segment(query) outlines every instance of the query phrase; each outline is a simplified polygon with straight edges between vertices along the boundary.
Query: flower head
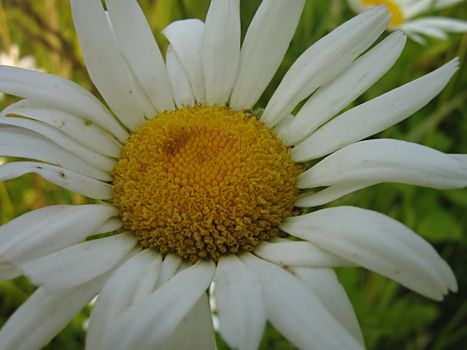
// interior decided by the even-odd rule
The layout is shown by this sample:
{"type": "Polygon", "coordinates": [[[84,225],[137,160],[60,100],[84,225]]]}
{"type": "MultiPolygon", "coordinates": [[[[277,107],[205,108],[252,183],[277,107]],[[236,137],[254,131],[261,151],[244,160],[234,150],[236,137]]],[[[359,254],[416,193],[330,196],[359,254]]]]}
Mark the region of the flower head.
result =
{"type": "Polygon", "coordinates": [[[37,160],[13,161],[0,166],[0,179],[5,181],[33,171],[56,184],[96,200],[99,204],[50,206],[23,215],[0,228],[0,276],[5,279],[24,274],[40,287],[0,330],[0,349],[40,349],[85,305],[98,294],[89,323],[86,344],[87,349],[216,349],[207,290],[213,281],[221,335],[230,346],[243,350],[257,348],[267,319],[300,349],[361,349],[365,346],[355,314],[332,268],[358,265],[379,273],[427,297],[437,300],[458,287],[451,269],[427,242],[403,225],[382,214],[353,207],[314,208],[352,192],[382,182],[396,182],[438,188],[458,188],[467,186],[467,156],[446,154],[423,146],[391,139],[365,139],[410,116],[438,94],[458,68],[457,58],[427,75],[348,110],[342,111],[391,68],[405,45],[405,36],[398,31],[374,45],[391,20],[385,7],[375,7],[345,23],[307,49],[290,68],[263,111],[253,109],[278,68],[292,38],[306,1],[263,0],[240,46],[239,0],[212,0],[205,22],[190,19],[171,23],[163,32],[170,42],[165,61],[135,0],[106,0],[106,11],[100,0],[71,0],[73,17],[88,70],[106,105],[72,82],[48,74],[9,67],[0,67],[0,91],[25,98],[3,110],[0,120],[0,155],[37,160]]]}
{"type": "Polygon", "coordinates": [[[439,39],[447,39],[447,33],[452,32],[458,33],[467,32],[467,21],[444,17],[435,16],[431,17],[425,15],[432,10],[437,10],[458,4],[465,0],[348,0],[349,3],[353,10],[358,13],[366,10],[369,8],[380,5],[385,5],[392,16],[390,23],[390,29],[399,29],[403,31],[411,38],[415,41],[421,44],[425,44],[426,40],[423,36],[439,39]]]}

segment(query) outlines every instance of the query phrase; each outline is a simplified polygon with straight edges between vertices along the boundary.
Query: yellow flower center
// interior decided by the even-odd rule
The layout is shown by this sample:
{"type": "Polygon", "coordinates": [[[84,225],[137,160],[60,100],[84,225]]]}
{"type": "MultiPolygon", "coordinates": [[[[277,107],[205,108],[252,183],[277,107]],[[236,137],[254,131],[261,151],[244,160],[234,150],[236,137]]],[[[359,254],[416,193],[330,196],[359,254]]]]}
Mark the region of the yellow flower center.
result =
{"type": "Polygon", "coordinates": [[[271,130],[250,113],[234,111],[224,107],[214,106],[206,107],[199,106],[183,108],[172,112],[164,112],[136,129],[123,149],[121,156],[114,170],[113,197],[115,205],[119,208],[125,227],[135,233],[140,245],[146,248],[157,248],[162,254],[173,253],[191,262],[209,258],[217,261],[220,256],[226,254],[238,254],[250,251],[263,240],[269,240],[279,234],[279,224],[292,213],[296,193],[295,180],[299,169],[291,159],[287,148],[271,130]]]}
{"type": "Polygon", "coordinates": [[[389,26],[392,27],[398,26],[404,22],[404,17],[403,12],[399,5],[398,5],[396,1],[392,0],[361,0],[364,5],[367,6],[376,6],[380,5],[385,4],[389,13],[392,15],[391,20],[389,26]]]}

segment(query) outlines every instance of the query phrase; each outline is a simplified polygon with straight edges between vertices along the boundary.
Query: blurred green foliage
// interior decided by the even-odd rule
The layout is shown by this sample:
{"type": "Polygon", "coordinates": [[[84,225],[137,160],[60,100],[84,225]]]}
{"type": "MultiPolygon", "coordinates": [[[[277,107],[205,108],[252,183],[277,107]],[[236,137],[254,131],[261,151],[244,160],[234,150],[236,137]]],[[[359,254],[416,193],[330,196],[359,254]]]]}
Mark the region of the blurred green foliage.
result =
{"type": "MultiPolygon", "coordinates": [[[[440,253],[452,266],[459,280],[460,290],[457,294],[451,294],[441,303],[435,303],[406,290],[396,284],[370,272],[356,269],[339,269],[338,274],[352,301],[361,324],[368,348],[381,350],[390,349],[467,349],[467,214],[467,190],[439,191],[402,185],[384,184],[363,190],[339,200],[337,204],[350,204],[379,211],[403,222],[432,242],[440,253]]],[[[437,98],[409,119],[379,135],[417,142],[451,153],[467,153],[466,83],[465,55],[467,51],[467,35],[451,35],[449,41],[429,41],[427,47],[408,41],[405,51],[392,69],[373,87],[354,103],[360,103],[407,82],[430,71],[456,56],[461,57],[461,67],[449,84],[437,98]]],[[[0,0],[0,51],[5,51],[13,44],[19,45],[21,56],[33,56],[37,66],[45,71],[72,79],[97,94],[84,67],[72,22],[68,2],[64,0],[0,0]]],[[[287,69],[306,48],[352,15],[345,0],[311,0],[307,4],[298,29],[285,60],[258,105],[263,108],[287,69]]],[[[25,212],[48,205],[63,203],[80,204],[90,202],[81,196],[64,191],[36,176],[28,175],[0,184],[0,223],[4,223],[25,212]]],[[[173,20],[192,17],[204,19],[209,4],[209,0],[139,0],[159,43],[164,50],[168,42],[159,32],[173,20]]],[[[34,289],[24,277],[16,280],[0,283],[0,326],[34,289]]],[[[81,349],[84,342],[84,322],[91,311],[87,308],[75,318],[46,349],[81,349]]],[[[277,350],[295,348],[268,324],[260,349],[277,350]]],[[[242,25],[244,33],[261,0],[242,1],[242,25]]],[[[467,19],[467,7],[460,5],[436,13],[441,15],[467,19]]],[[[13,97],[5,96],[0,104],[4,106],[16,101],[13,97]]],[[[229,349],[219,337],[219,350],[229,349]]]]}

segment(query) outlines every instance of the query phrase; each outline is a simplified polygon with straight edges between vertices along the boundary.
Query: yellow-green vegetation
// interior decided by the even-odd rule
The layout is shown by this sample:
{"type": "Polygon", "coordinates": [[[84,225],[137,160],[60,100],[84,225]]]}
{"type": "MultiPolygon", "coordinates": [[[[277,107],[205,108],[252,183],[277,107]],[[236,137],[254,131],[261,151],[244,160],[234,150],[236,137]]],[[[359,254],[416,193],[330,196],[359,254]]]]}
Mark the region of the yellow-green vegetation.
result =
{"type": "MultiPolygon", "coordinates": [[[[355,205],[384,213],[401,221],[432,242],[440,253],[451,265],[459,281],[459,293],[450,295],[441,303],[435,303],[406,290],[392,282],[366,270],[341,269],[337,272],[353,304],[362,327],[368,349],[433,349],[467,349],[467,190],[441,191],[394,184],[385,184],[371,187],[343,198],[337,203],[355,205]]],[[[424,47],[409,40],[402,55],[393,68],[374,86],[354,103],[360,103],[433,70],[455,56],[460,56],[461,67],[449,84],[436,99],[404,122],[383,132],[380,136],[412,141],[432,147],[448,153],[467,153],[467,71],[466,67],[467,35],[450,35],[449,41],[430,40],[424,47]]],[[[97,94],[86,72],[73,26],[68,2],[64,0],[0,0],[0,52],[15,44],[19,46],[21,56],[33,56],[37,66],[45,71],[71,79],[97,94]]],[[[353,15],[345,0],[309,0],[306,5],[299,27],[281,68],[257,106],[264,107],[281,78],[291,64],[308,46],[353,15]]],[[[34,175],[28,175],[4,183],[0,182],[0,224],[4,223],[30,210],[53,204],[79,204],[91,202],[85,198],[61,189],[34,175]]],[[[159,32],[173,20],[193,17],[204,18],[210,0],[139,0],[162,48],[167,47],[167,42],[159,32]]],[[[24,277],[11,281],[0,281],[0,327],[34,289],[24,277]]],[[[45,349],[79,349],[83,347],[85,334],[83,324],[90,313],[86,308],[45,349]]],[[[278,350],[295,349],[269,325],[260,349],[278,350]]],[[[244,32],[261,0],[242,1],[242,26],[244,32]]],[[[462,4],[436,13],[445,16],[467,19],[467,7],[462,4]]],[[[1,108],[15,101],[10,95],[0,98],[1,108]]],[[[229,349],[219,337],[219,350],[229,349]]]]}

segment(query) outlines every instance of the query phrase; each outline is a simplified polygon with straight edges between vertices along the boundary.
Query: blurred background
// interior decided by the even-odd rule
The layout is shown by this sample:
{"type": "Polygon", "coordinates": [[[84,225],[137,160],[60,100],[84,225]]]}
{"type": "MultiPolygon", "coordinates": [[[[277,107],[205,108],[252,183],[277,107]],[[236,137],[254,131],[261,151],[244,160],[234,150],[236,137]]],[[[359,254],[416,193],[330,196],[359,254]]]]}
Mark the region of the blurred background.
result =
{"type": "MultiPolygon", "coordinates": [[[[338,269],[339,277],[349,295],[361,324],[368,349],[434,349],[467,349],[467,190],[440,191],[395,184],[376,185],[346,197],[332,204],[350,204],[379,211],[401,221],[430,241],[453,268],[459,281],[459,293],[449,294],[442,303],[435,303],[413,293],[384,278],[361,269],[338,269]]],[[[401,85],[435,69],[454,57],[460,56],[461,68],[440,95],[427,106],[407,120],[384,132],[380,136],[417,142],[450,153],[467,153],[467,71],[465,61],[467,49],[467,35],[451,34],[448,40],[428,40],[427,45],[422,46],[409,40],[403,53],[393,68],[374,86],[354,103],[360,103],[401,85]]],[[[68,0],[0,0],[0,64],[14,65],[41,70],[71,79],[97,94],[85,69],[72,22],[68,0]]],[[[308,46],[353,15],[345,0],[308,0],[300,24],[284,62],[258,105],[263,108],[287,69],[308,46]]],[[[30,210],[53,204],[77,204],[90,203],[88,199],[61,189],[34,175],[26,176],[0,184],[0,225],[30,210]]],[[[164,52],[168,42],[159,32],[171,21],[184,18],[205,18],[210,0],[139,0],[161,47],[164,52]]],[[[0,282],[0,327],[35,289],[23,277],[15,280],[0,282]]],[[[86,323],[90,311],[87,307],[45,349],[83,349],[86,323]]],[[[266,350],[287,350],[296,348],[268,325],[260,348],[266,350]]],[[[243,35],[261,0],[241,1],[243,35]]],[[[467,7],[465,3],[432,13],[467,20],[467,7]]],[[[16,101],[13,97],[0,94],[0,109],[16,101]]],[[[229,349],[219,337],[219,350],[229,349]]],[[[0,156],[0,165],[9,160],[0,156]]]]}

